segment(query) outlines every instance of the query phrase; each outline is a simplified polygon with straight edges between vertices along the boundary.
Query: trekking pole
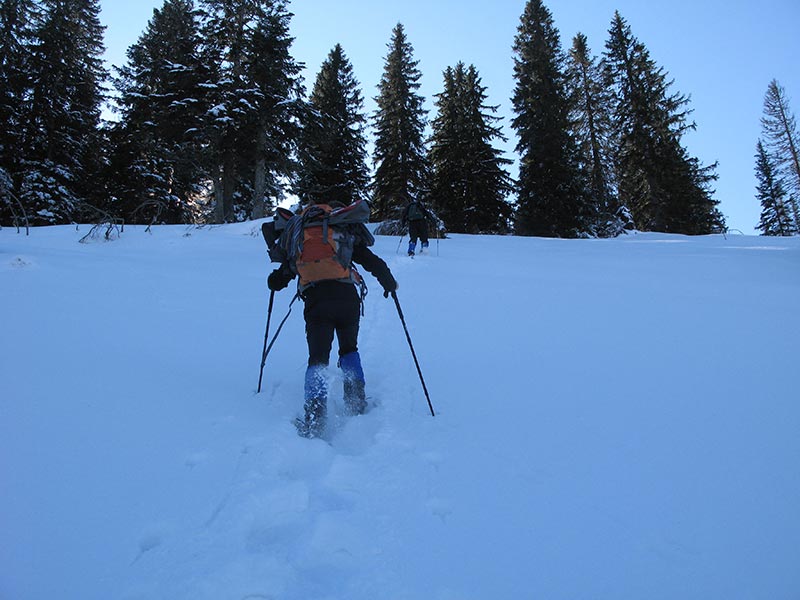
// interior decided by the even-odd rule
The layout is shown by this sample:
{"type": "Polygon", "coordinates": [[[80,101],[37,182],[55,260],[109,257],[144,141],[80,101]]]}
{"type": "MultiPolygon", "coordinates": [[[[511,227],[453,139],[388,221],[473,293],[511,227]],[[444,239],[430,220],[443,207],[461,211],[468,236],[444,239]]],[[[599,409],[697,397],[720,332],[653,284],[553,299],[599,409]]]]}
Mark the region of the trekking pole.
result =
{"type": "Polygon", "coordinates": [[[404,317],[396,292],[392,290],[391,294],[397,308],[398,314],[404,329],[407,339],[418,373],[426,398],[432,416],[435,416],[435,414],[426,385],[424,380],[416,354],[408,331],[404,317]]]}
{"type": "Polygon", "coordinates": [[[274,299],[275,291],[271,289],[269,300],[268,311],[264,341],[259,379],[258,384],[257,393],[260,393],[263,375],[263,371],[266,359],[267,347],[269,331],[274,299]]]}
{"type": "Polygon", "coordinates": [[[396,251],[396,254],[399,254],[400,247],[402,243],[403,238],[405,234],[401,234],[396,251]]]}
{"type": "Polygon", "coordinates": [[[267,339],[274,295],[274,291],[271,291],[268,313],[267,326],[265,334],[264,347],[262,354],[261,368],[260,373],[257,393],[260,393],[261,389],[264,366],[265,366],[266,359],[281,330],[291,313],[292,305],[299,296],[299,293],[296,293],[289,305],[288,311],[286,315],[280,323],[269,345],[267,345],[267,339]]]}

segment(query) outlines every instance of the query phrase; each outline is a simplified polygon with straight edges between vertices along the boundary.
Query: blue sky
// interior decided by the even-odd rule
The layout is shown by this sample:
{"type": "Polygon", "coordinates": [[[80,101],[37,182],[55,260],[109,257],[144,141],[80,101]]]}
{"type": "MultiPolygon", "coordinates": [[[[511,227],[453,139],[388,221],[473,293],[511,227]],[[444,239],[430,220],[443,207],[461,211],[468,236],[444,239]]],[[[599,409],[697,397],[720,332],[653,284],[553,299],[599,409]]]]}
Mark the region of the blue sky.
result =
{"type": "MultiPolygon", "coordinates": [[[[800,45],[796,24],[800,21],[800,1],[767,0],[757,3],[716,0],[674,0],[668,4],[628,0],[563,0],[547,2],[566,49],[577,32],[586,34],[593,54],[602,53],[613,14],[617,9],[631,26],[633,34],[647,46],[653,59],[675,80],[672,90],[688,95],[697,129],[683,139],[691,154],[705,164],[719,162],[715,194],[730,229],[753,235],[761,209],[755,197],[754,154],[760,126],[764,94],[770,79],[775,78],[786,88],[794,115],[800,115],[800,71],[797,67],[800,45]]],[[[403,24],[422,73],[420,93],[425,97],[433,118],[433,95],[441,90],[443,70],[459,61],[476,66],[487,89],[488,103],[498,105],[508,143],[501,145],[513,160],[514,132],[510,127],[510,99],[514,86],[511,48],[525,0],[467,1],[407,0],[399,2],[296,0],[289,5],[292,12],[293,57],[306,64],[306,84],[310,87],[324,59],[336,43],[341,44],[360,82],[368,113],[372,111],[392,29],[398,21],[403,24]]],[[[101,21],[106,27],[107,61],[115,66],[125,63],[125,50],[138,39],[161,0],[101,0],[101,21]]]]}

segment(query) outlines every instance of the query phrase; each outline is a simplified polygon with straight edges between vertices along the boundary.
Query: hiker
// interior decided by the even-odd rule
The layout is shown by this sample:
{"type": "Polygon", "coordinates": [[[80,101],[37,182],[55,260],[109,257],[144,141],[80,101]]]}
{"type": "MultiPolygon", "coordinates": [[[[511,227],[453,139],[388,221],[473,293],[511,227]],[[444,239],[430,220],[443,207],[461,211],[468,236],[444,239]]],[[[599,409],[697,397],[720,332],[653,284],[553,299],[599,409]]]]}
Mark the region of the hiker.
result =
{"type": "Polygon", "coordinates": [[[375,240],[364,224],[368,220],[370,209],[366,202],[358,201],[346,207],[337,202],[311,205],[288,221],[279,241],[284,251],[280,256],[281,265],[268,276],[268,287],[273,291],[283,290],[295,276],[299,276],[298,293],[305,303],[304,312],[309,357],[305,378],[304,418],[296,422],[300,436],[317,438],[324,433],[327,417],[327,389],[325,376],[335,332],[338,341],[339,365],[343,373],[345,410],[350,415],[364,414],[368,408],[365,391],[365,380],[357,345],[359,324],[366,287],[354,264],[360,265],[375,277],[383,288],[385,298],[399,287],[386,263],[368,248],[375,240]]]}
{"type": "Polygon", "coordinates": [[[407,206],[403,212],[401,220],[401,224],[404,229],[408,225],[409,239],[408,256],[414,256],[416,248],[417,239],[421,239],[421,252],[428,247],[428,220],[434,221],[433,216],[422,203],[423,202],[413,199],[409,194],[401,194],[407,202],[407,206]]]}

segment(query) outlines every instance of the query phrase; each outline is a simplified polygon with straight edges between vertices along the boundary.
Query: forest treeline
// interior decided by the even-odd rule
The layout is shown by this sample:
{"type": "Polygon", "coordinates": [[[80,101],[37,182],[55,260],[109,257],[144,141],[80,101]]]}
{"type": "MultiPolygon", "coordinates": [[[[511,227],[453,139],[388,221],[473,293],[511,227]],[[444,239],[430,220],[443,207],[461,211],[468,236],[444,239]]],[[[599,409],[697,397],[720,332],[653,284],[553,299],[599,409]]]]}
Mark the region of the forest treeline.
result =
{"type": "MultiPolygon", "coordinates": [[[[263,218],[284,200],[370,200],[375,221],[396,218],[399,197],[406,194],[428,201],[448,231],[567,237],[609,237],[628,229],[693,234],[724,232],[725,222],[713,193],[716,165],[704,165],[686,151],[682,136],[693,127],[687,97],[671,90],[672,82],[618,12],[612,17],[602,53],[594,55],[585,35],[577,34],[565,50],[549,9],[539,0],[527,1],[513,41],[515,87],[511,103],[519,169],[515,178],[508,170],[512,163],[497,146],[507,140],[477,68],[463,61],[445,69],[431,116],[419,91],[421,74],[405,29],[399,22],[390,34],[373,114],[365,114],[361,85],[341,44],[332,48],[308,91],[301,76],[304,66],[292,57],[291,14],[284,0],[165,0],[127,53],[127,62],[109,74],[103,64],[104,45],[99,0],[0,0],[0,225],[88,222],[153,223],[219,223],[263,218]],[[113,121],[101,118],[106,102],[117,112],[113,121]]],[[[799,231],[796,129],[784,90],[773,80],[765,102],[764,135],[756,146],[763,233],[783,235],[799,231]]]]}

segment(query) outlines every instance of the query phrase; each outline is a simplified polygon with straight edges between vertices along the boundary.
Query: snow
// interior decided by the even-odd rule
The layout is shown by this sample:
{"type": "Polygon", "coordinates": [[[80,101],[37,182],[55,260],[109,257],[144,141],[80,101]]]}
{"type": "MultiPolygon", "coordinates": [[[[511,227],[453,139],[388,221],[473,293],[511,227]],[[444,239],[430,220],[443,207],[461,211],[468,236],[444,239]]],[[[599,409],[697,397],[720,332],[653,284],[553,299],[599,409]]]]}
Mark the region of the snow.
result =
{"type": "MultiPolygon", "coordinates": [[[[412,260],[397,253],[398,238],[377,236],[376,252],[386,259],[401,285],[397,293],[435,410],[431,417],[397,311],[372,277],[359,339],[369,395],[378,405],[365,416],[338,419],[329,441],[299,439],[290,421],[301,409],[306,354],[301,305],[297,302],[266,363],[262,394],[256,394],[268,299],[265,278],[270,270],[257,222],[208,228],[126,226],[120,238],[79,243],[87,226],[0,230],[0,598],[11,600],[78,599],[480,600],[509,598],[641,600],[794,599],[800,597],[800,409],[797,390],[800,238],[635,234],[612,240],[572,240],[454,235],[412,260]]],[[[292,291],[276,294],[271,331],[286,314],[292,291]]],[[[332,367],[331,390],[342,384],[332,367]]]]}

